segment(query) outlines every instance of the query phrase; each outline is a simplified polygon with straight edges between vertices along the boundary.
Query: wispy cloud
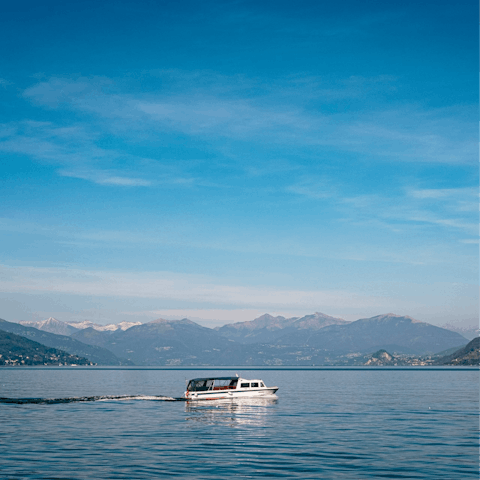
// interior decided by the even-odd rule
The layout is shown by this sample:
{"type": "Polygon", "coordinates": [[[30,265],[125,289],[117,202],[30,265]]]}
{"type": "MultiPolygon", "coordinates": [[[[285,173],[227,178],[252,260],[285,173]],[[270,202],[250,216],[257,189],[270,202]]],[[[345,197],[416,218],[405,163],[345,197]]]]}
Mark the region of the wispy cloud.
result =
{"type": "Polygon", "coordinates": [[[327,179],[319,181],[312,179],[305,179],[301,182],[293,184],[287,187],[285,192],[298,195],[310,200],[328,200],[331,207],[342,213],[342,219],[357,225],[361,224],[376,227],[384,227],[396,232],[401,232],[419,226],[436,226],[446,229],[456,230],[473,235],[478,235],[478,189],[470,187],[451,189],[426,189],[400,188],[392,189],[389,196],[384,193],[377,193],[354,195],[349,194],[346,187],[327,179]]]}
{"type": "Polygon", "coordinates": [[[52,77],[47,81],[40,82],[24,91],[24,96],[38,104],[54,108],[67,107],[86,108],[90,105],[96,105],[108,98],[112,98],[115,93],[107,89],[114,86],[113,82],[105,77],[80,77],[73,81],[69,79],[65,78],[52,77]]]}
{"type": "MultiPolygon", "coordinates": [[[[83,305],[87,296],[96,307],[107,306],[109,311],[105,318],[118,318],[122,315],[139,317],[144,321],[164,314],[175,317],[187,315],[208,319],[218,319],[225,312],[225,320],[250,320],[259,312],[280,313],[289,312],[294,315],[319,311],[353,319],[389,311],[408,314],[418,318],[431,318],[435,323],[435,317],[444,312],[458,316],[459,310],[469,317],[478,313],[478,286],[455,283],[434,283],[430,285],[398,282],[391,285],[389,291],[394,291],[396,295],[388,295],[385,283],[364,285],[356,290],[291,289],[268,286],[247,287],[223,282],[211,277],[164,272],[130,272],[61,268],[16,267],[2,265],[0,269],[0,292],[21,295],[30,301],[44,295],[57,298],[68,294],[69,304],[75,304],[74,295],[83,305]],[[147,311],[137,305],[160,305],[147,311]],[[122,305],[124,312],[118,311],[118,305],[122,305]],[[137,311],[127,311],[128,306],[137,311]],[[443,295],[439,300],[439,290],[443,295]]],[[[90,317],[92,313],[84,313],[90,317]]]]}
{"type": "Polygon", "coordinates": [[[295,183],[286,187],[286,192],[309,198],[310,199],[325,199],[334,196],[334,184],[331,179],[322,178],[302,177],[295,183]]]}
{"type": "MultiPolygon", "coordinates": [[[[457,243],[451,246],[441,241],[424,245],[399,245],[396,239],[392,245],[371,241],[369,245],[359,245],[352,243],[313,241],[294,231],[282,233],[281,237],[274,233],[275,240],[268,241],[243,234],[239,228],[232,234],[232,227],[225,231],[216,230],[213,236],[208,228],[203,229],[192,223],[189,218],[165,217],[160,226],[146,228],[141,231],[105,229],[93,229],[60,225],[49,225],[15,219],[0,218],[0,232],[12,232],[21,233],[32,239],[39,238],[51,241],[52,248],[61,248],[67,246],[95,251],[106,247],[126,252],[151,252],[155,255],[160,251],[171,247],[194,250],[196,256],[215,255],[227,253],[254,255],[261,255],[265,260],[272,256],[279,263],[290,262],[292,258],[301,259],[310,259],[313,263],[326,259],[330,262],[347,262],[352,269],[367,268],[371,265],[385,264],[415,266],[421,265],[428,266],[442,265],[446,268],[456,267],[470,269],[474,265],[475,257],[456,248],[457,243]]],[[[387,229],[400,234],[414,230],[411,224],[398,222],[397,223],[365,218],[347,218],[349,232],[357,223],[373,232],[377,232],[387,229]]],[[[463,243],[469,243],[463,238],[463,243]]]]}
{"type": "Polygon", "coordinates": [[[464,239],[459,241],[461,242],[459,243],[468,244],[479,244],[479,239],[464,239]]]}
{"type": "Polygon", "coordinates": [[[99,135],[92,133],[90,129],[80,125],[58,126],[50,122],[22,121],[0,126],[0,151],[28,155],[35,159],[54,164],[71,165],[79,165],[108,160],[114,155],[121,156],[120,152],[110,151],[98,147],[95,142],[99,135]]]}
{"type": "Polygon", "coordinates": [[[267,138],[273,143],[333,147],[341,151],[351,151],[389,161],[465,164],[476,161],[476,134],[472,126],[474,107],[427,109],[417,105],[405,105],[401,107],[385,109],[369,100],[385,84],[394,82],[391,78],[380,77],[375,80],[355,77],[338,81],[333,88],[328,80],[315,78],[306,79],[286,78],[264,85],[254,80],[215,74],[211,72],[198,72],[194,75],[176,71],[156,73],[168,80],[162,90],[139,94],[128,93],[128,87],[104,78],[81,78],[76,80],[56,78],[32,86],[24,92],[25,97],[39,105],[55,108],[66,108],[94,115],[106,121],[105,128],[128,135],[128,131],[175,131],[212,140],[222,137],[262,142],[267,138]],[[365,103],[364,108],[344,113],[330,113],[321,107],[342,98],[353,96],[365,103]],[[317,107],[311,108],[313,98],[317,107]]]}
{"type": "Polygon", "coordinates": [[[407,189],[407,195],[412,198],[428,203],[432,205],[441,206],[453,212],[459,213],[474,212],[478,212],[479,208],[479,189],[476,187],[466,187],[462,188],[441,188],[435,189],[431,188],[425,189],[421,189],[417,188],[407,189]]]}
{"type": "Polygon", "coordinates": [[[99,185],[123,187],[145,187],[159,185],[189,186],[194,184],[201,185],[205,183],[200,178],[196,178],[185,171],[186,165],[173,165],[152,159],[136,156],[118,149],[110,149],[102,148],[96,145],[99,135],[83,126],[77,125],[66,127],[60,127],[50,122],[42,122],[24,121],[0,126],[0,152],[26,155],[43,163],[60,166],[57,172],[60,176],[82,179],[99,185]]]}
{"type": "Polygon", "coordinates": [[[153,181],[146,180],[139,178],[132,178],[114,175],[114,172],[96,171],[85,172],[65,170],[61,170],[57,173],[62,176],[88,180],[100,185],[105,185],[133,187],[138,186],[149,186],[153,185],[153,181]]]}
{"type": "Polygon", "coordinates": [[[341,306],[347,297],[352,306],[364,307],[369,306],[386,307],[386,300],[353,292],[330,290],[302,290],[275,288],[267,286],[251,287],[218,283],[212,278],[196,275],[181,274],[168,272],[132,273],[53,268],[13,267],[0,265],[0,290],[4,292],[19,293],[38,293],[43,292],[101,297],[120,297],[149,298],[182,302],[189,302],[204,306],[215,305],[227,307],[268,308],[304,309],[309,308],[315,309],[324,306],[341,306]]]}

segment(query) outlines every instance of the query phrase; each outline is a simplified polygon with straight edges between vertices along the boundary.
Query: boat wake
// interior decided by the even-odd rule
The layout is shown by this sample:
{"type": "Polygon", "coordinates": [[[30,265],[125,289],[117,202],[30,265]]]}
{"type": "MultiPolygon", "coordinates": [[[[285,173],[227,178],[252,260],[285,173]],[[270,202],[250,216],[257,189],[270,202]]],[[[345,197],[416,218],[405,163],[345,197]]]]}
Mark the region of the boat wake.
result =
{"type": "Polygon", "coordinates": [[[150,401],[168,401],[172,402],[177,401],[185,401],[185,399],[166,396],[136,395],[106,395],[102,396],[88,396],[78,397],[56,398],[8,398],[0,397],[0,404],[15,404],[19,405],[32,404],[58,404],[84,402],[109,401],[147,400],[150,401]]]}

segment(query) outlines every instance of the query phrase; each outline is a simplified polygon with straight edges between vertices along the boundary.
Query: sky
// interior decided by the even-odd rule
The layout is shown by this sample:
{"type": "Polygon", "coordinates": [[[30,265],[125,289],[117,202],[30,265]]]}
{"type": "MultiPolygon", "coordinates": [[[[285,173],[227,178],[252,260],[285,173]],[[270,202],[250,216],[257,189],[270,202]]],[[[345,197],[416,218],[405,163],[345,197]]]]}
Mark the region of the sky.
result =
{"type": "Polygon", "coordinates": [[[478,233],[478,5],[472,1],[408,1],[164,1],[18,1],[3,5],[0,32],[3,59],[0,63],[0,317],[10,321],[56,318],[66,321],[92,320],[100,324],[187,317],[207,326],[250,320],[264,313],[299,316],[317,311],[351,320],[392,312],[435,324],[478,325],[478,233]]]}

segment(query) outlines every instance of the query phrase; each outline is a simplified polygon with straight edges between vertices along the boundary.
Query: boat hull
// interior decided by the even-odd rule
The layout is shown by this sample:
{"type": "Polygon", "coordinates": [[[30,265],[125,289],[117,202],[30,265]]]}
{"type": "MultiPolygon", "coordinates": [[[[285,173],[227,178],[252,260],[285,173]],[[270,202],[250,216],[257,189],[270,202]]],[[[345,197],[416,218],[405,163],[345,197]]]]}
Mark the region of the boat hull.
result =
{"type": "Polygon", "coordinates": [[[186,393],[185,398],[188,401],[208,400],[225,399],[271,396],[275,394],[279,387],[269,387],[256,390],[249,389],[247,390],[240,390],[242,389],[234,390],[211,391],[195,392],[190,392],[186,393]]]}

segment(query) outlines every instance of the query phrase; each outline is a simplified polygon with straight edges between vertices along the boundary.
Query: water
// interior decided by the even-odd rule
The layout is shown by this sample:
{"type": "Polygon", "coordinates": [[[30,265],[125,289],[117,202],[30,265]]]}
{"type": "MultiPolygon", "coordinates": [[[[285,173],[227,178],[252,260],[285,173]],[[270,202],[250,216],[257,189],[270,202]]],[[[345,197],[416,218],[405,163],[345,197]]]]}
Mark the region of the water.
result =
{"type": "Polygon", "coordinates": [[[272,370],[236,370],[245,378],[262,378],[267,385],[279,385],[278,398],[191,404],[177,399],[183,394],[185,378],[233,375],[235,370],[88,369],[72,368],[25,369],[2,368],[0,374],[0,434],[0,479],[141,479],[173,477],[199,479],[258,478],[369,479],[373,478],[444,479],[478,479],[479,415],[478,370],[272,370]]]}

